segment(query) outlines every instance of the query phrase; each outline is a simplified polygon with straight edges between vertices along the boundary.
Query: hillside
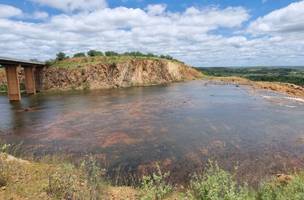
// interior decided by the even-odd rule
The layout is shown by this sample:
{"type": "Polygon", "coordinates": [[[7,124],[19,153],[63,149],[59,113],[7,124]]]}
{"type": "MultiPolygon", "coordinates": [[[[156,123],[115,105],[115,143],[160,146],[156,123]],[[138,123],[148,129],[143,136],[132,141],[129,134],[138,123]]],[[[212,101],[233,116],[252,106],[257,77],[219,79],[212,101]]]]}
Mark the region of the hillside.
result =
{"type": "MultiPolygon", "coordinates": [[[[44,89],[47,90],[94,89],[115,88],[120,87],[143,86],[162,84],[178,81],[191,80],[201,77],[201,73],[190,67],[178,61],[156,58],[143,58],[127,56],[98,56],[96,57],[92,57],[72,58],[54,62],[49,65],[45,70],[44,77],[44,89]]],[[[6,84],[5,76],[3,76],[4,72],[2,69],[2,74],[0,71],[0,85],[6,84]]],[[[21,84],[24,82],[23,76],[20,76],[21,84]]]]}

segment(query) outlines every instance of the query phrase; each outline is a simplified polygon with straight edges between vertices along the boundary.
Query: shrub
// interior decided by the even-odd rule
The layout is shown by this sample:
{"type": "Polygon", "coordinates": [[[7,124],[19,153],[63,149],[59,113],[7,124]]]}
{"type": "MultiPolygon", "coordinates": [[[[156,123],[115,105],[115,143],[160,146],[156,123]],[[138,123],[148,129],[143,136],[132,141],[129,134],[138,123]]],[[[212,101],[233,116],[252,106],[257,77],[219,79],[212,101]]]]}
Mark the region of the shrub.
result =
{"type": "Polygon", "coordinates": [[[151,200],[158,199],[156,200],[162,199],[168,194],[171,192],[172,192],[173,187],[169,184],[166,181],[170,174],[168,172],[163,174],[158,164],[157,166],[157,172],[152,174],[152,176],[145,176],[143,177],[142,188],[142,195],[141,199],[144,200],[151,200]]]}
{"type": "Polygon", "coordinates": [[[0,92],[7,92],[8,90],[7,85],[3,85],[5,84],[1,85],[0,86],[0,92]]]}
{"type": "Polygon", "coordinates": [[[161,55],[160,58],[171,60],[173,60],[173,57],[169,55],[161,55]]]}
{"type": "Polygon", "coordinates": [[[61,61],[67,58],[66,54],[62,52],[58,52],[60,53],[57,53],[56,58],[56,60],[61,61]]]}
{"type": "Polygon", "coordinates": [[[68,164],[65,164],[62,170],[59,170],[49,176],[49,179],[47,187],[45,189],[46,193],[51,197],[52,197],[56,199],[81,199],[82,196],[86,196],[87,195],[87,191],[86,191],[80,187],[80,184],[76,174],[73,166],[68,164]]]}
{"type": "Polygon", "coordinates": [[[94,50],[90,50],[89,52],[88,50],[88,54],[87,52],[88,56],[92,57],[99,56],[103,56],[104,54],[102,52],[94,50]]]}
{"type": "Polygon", "coordinates": [[[112,51],[106,51],[105,54],[107,56],[119,56],[119,53],[112,51]]]}
{"type": "Polygon", "coordinates": [[[89,156],[81,163],[81,167],[80,167],[85,175],[85,179],[86,179],[90,188],[90,196],[92,200],[96,200],[100,199],[103,188],[103,187],[105,184],[103,178],[104,173],[103,175],[104,170],[101,169],[98,164],[96,160],[93,156],[89,156]]]}
{"type": "Polygon", "coordinates": [[[237,186],[237,183],[233,179],[232,175],[225,171],[219,168],[219,166],[215,163],[210,162],[208,168],[202,176],[195,175],[193,179],[190,184],[190,189],[188,192],[189,199],[193,199],[216,200],[246,200],[255,199],[253,194],[252,196],[248,189],[244,187],[237,186]]]}
{"type": "Polygon", "coordinates": [[[303,173],[295,175],[291,178],[293,179],[286,181],[288,182],[279,182],[278,180],[274,180],[263,184],[258,193],[258,195],[257,199],[260,200],[300,200],[304,199],[304,173],[303,173]]]}
{"type": "Polygon", "coordinates": [[[86,57],[85,53],[81,52],[79,53],[77,53],[73,55],[74,58],[81,57],[86,57]]]}

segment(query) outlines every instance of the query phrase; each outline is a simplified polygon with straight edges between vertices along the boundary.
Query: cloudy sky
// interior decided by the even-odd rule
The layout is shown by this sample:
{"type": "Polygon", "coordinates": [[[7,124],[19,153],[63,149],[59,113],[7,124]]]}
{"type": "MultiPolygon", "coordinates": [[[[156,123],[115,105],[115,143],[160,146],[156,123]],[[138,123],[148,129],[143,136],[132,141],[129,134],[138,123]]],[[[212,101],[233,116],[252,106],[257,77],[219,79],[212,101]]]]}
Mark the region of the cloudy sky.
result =
{"type": "Polygon", "coordinates": [[[183,0],[49,0],[0,0],[0,56],[28,59],[35,58],[41,60],[53,58],[57,52],[62,51],[70,55],[77,52],[93,49],[104,51],[113,50],[118,52],[133,51],[149,52],[159,54],[169,54],[194,66],[245,66],[304,65],[304,1],[286,0],[183,0]]]}

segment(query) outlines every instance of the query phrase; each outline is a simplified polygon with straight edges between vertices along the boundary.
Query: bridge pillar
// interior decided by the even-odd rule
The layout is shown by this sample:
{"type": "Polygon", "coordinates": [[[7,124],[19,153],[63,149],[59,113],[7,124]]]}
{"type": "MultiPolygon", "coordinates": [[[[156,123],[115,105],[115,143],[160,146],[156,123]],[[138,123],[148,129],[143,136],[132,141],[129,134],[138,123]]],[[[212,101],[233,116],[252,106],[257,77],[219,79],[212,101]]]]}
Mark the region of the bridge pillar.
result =
{"type": "Polygon", "coordinates": [[[20,101],[21,99],[20,88],[17,69],[18,66],[8,66],[6,67],[5,68],[6,73],[8,88],[8,97],[10,101],[20,101]]]}
{"type": "Polygon", "coordinates": [[[35,77],[36,91],[38,92],[42,91],[43,83],[43,68],[41,67],[37,67],[35,70],[35,77]]]}
{"type": "Polygon", "coordinates": [[[35,75],[34,77],[34,74],[35,68],[33,67],[24,67],[25,81],[25,83],[26,93],[30,95],[32,94],[36,94],[35,75]]]}

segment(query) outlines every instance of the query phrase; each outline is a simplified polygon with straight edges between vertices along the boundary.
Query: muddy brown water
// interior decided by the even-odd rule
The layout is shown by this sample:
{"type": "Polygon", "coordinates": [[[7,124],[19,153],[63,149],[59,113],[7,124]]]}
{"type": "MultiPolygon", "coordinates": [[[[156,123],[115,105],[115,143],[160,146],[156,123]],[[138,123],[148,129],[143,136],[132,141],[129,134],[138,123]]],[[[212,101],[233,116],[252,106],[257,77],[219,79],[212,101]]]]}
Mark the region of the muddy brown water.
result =
{"type": "Polygon", "coordinates": [[[176,182],[186,182],[194,172],[202,170],[206,165],[208,159],[217,161],[224,169],[231,171],[237,166],[237,179],[255,184],[269,176],[279,173],[285,173],[304,168],[304,103],[297,99],[290,99],[283,95],[264,91],[253,91],[248,88],[231,85],[222,85],[208,84],[203,81],[193,81],[185,83],[178,83],[165,86],[142,87],[84,92],[68,92],[53,94],[42,94],[31,97],[24,97],[21,103],[10,104],[5,96],[0,96],[0,139],[10,143],[23,143],[22,147],[24,151],[37,155],[57,154],[74,155],[77,159],[89,154],[95,155],[114,183],[123,184],[130,184],[135,181],[137,177],[153,171],[157,162],[165,171],[171,171],[171,181],[176,182]]]}

